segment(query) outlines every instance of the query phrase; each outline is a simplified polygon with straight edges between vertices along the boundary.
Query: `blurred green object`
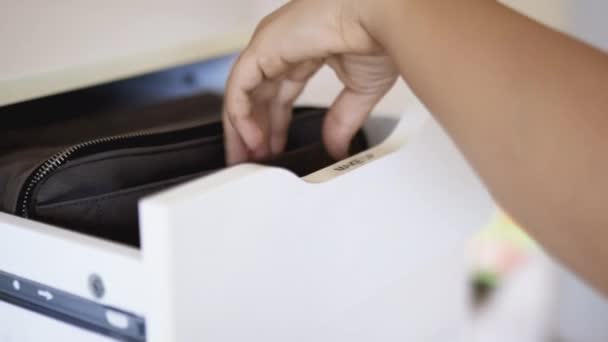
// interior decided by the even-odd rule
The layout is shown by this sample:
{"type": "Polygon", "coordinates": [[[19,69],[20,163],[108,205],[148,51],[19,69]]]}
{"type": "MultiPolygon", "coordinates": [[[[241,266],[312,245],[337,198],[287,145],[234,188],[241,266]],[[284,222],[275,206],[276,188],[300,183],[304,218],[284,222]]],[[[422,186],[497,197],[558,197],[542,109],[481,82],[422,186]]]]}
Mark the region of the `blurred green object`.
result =
{"type": "Polygon", "coordinates": [[[486,302],[505,279],[527,261],[529,255],[539,248],[538,244],[520,228],[505,214],[499,213],[486,228],[481,231],[472,241],[471,248],[473,259],[472,287],[475,306],[479,308],[486,302]]]}
{"type": "Polygon", "coordinates": [[[495,219],[490,223],[488,227],[482,230],[474,239],[478,241],[499,241],[512,244],[513,246],[529,250],[537,249],[538,245],[530,236],[505,214],[499,213],[495,219]]]}
{"type": "Polygon", "coordinates": [[[474,303],[473,303],[476,308],[480,308],[487,301],[494,291],[498,286],[500,278],[498,274],[494,272],[488,271],[479,271],[474,274],[472,281],[473,299],[474,303]]]}

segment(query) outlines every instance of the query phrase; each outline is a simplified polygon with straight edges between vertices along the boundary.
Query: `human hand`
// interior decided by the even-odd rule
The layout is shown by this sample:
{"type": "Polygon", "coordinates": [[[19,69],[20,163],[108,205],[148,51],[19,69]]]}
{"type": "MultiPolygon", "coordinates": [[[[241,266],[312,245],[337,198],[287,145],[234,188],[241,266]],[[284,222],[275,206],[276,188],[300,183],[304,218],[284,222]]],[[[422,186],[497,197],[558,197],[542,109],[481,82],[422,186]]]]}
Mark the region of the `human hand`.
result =
{"type": "Polygon", "coordinates": [[[323,138],[329,153],[336,159],[345,158],[351,140],[374,107],[391,88],[398,77],[398,72],[392,60],[368,32],[365,26],[366,16],[377,1],[367,0],[293,0],[262,20],[255,32],[248,47],[244,50],[234,66],[227,85],[223,115],[226,145],[227,163],[233,164],[253,159],[259,160],[281,153],[285,146],[293,103],[301,93],[308,81],[320,67],[326,64],[330,66],[344,85],[344,89],[332,105],[326,117],[323,129],[323,138]]]}

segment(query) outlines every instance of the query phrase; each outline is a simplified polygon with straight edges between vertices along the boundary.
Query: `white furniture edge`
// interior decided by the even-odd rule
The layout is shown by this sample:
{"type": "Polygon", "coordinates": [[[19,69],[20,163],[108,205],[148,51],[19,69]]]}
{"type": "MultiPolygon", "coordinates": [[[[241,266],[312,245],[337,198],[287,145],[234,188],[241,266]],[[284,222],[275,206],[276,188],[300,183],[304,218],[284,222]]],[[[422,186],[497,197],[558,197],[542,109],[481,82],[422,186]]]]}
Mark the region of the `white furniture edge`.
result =
{"type": "Polygon", "coordinates": [[[235,52],[246,44],[249,36],[248,30],[237,31],[230,33],[222,34],[215,37],[183,44],[121,57],[117,57],[107,61],[89,65],[76,66],[72,68],[37,74],[14,79],[0,80],[0,107],[24,101],[69,91],[135,76],[167,68],[195,62],[235,52]]]}
{"type": "Polygon", "coordinates": [[[31,280],[107,305],[134,311],[143,315],[145,307],[145,296],[137,295],[144,284],[141,255],[138,249],[77,233],[38,222],[3,213],[0,213],[0,270],[31,280]],[[102,299],[95,298],[88,286],[88,277],[93,274],[100,276],[105,286],[106,292],[102,299]]]}

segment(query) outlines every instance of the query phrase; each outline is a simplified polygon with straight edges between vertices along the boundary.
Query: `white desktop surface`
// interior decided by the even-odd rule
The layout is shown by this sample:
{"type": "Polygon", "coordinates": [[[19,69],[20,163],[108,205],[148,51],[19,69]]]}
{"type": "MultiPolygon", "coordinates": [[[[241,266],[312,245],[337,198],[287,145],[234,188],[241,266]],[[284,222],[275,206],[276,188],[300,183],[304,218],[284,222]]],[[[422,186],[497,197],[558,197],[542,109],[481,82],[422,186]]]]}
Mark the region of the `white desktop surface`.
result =
{"type": "Polygon", "coordinates": [[[3,2],[0,14],[0,41],[2,45],[0,57],[0,106],[136,75],[231,52],[243,46],[262,11],[256,1],[226,0],[219,1],[203,0],[184,0],[168,2],[120,1],[71,1],[67,0],[49,1],[35,0],[15,1],[9,0],[3,2]]]}

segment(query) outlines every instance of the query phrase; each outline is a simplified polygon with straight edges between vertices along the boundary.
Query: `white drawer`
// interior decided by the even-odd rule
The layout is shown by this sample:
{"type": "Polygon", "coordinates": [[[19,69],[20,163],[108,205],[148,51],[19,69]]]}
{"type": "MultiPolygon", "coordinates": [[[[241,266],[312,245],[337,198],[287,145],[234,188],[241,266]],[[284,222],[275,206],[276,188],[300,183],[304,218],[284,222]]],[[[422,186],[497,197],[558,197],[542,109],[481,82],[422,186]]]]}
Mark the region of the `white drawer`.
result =
{"type": "MultiPolygon", "coordinates": [[[[140,207],[142,250],[134,249],[3,214],[0,218],[0,270],[68,292],[98,303],[137,314],[145,318],[147,341],[182,341],[201,340],[224,341],[306,341],[445,340],[446,336],[456,336],[466,318],[466,276],[462,256],[464,245],[470,236],[485,224],[494,211],[494,205],[485,189],[446,135],[422,108],[411,108],[389,139],[369,150],[303,179],[281,169],[250,164],[238,166],[189,183],[144,200],[140,207]],[[106,294],[99,300],[89,288],[88,280],[93,273],[103,278],[106,294]]],[[[378,141],[387,129],[377,122],[387,118],[371,118],[367,133],[378,141]]]]}
{"type": "Polygon", "coordinates": [[[155,296],[147,310],[148,335],[152,341],[185,341],[198,340],[221,341],[323,341],[444,340],[457,335],[456,329],[465,317],[465,271],[458,276],[444,270],[463,261],[456,257],[470,236],[485,224],[494,210],[493,203],[480,182],[440,127],[420,108],[412,108],[403,118],[391,137],[376,147],[303,179],[284,170],[254,165],[241,165],[149,198],[140,205],[142,224],[142,255],[147,281],[155,296]]]}

